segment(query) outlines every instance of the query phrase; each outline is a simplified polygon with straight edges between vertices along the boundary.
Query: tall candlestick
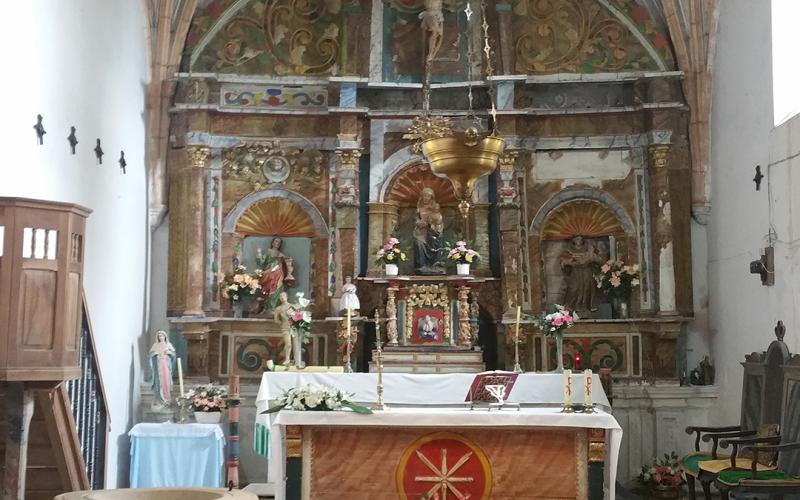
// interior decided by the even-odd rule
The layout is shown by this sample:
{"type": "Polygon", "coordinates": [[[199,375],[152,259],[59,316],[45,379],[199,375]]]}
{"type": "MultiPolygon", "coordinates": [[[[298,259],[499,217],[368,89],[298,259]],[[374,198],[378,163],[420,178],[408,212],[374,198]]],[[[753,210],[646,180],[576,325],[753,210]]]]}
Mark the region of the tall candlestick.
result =
{"type": "Polygon", "coordinates": [[[180,398],[183,398],[185,394],[184,391],[183,373],[181,359],[179,356],[177,359],[177,366],[179,382],[180,398]]]}
{"type": "Polygon", "coordinates": [[[513,371],[516,373],[522,373],[523,371],[519,362],[519,338],[521,315],[521,306],[517,306],[516,313],[516,317],[515,338],[514,342],[515,346],[515,363],[513,371]]]}
{"type": "Polygon", "coordinates": [[[345,373],[352,373],[353,371],[351,361],[351,337],[352,333],[351,320],[351,309],[347,307],[346,312],[346,344],[345,348],[346,356],[345,373]]]}

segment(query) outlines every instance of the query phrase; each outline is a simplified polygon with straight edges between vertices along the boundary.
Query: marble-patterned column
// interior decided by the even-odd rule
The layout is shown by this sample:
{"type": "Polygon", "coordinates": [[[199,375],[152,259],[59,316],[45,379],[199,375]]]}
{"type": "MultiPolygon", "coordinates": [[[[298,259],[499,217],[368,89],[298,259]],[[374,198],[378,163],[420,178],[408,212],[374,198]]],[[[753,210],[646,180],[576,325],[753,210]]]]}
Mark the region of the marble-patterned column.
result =
{"type": "Polygon", "coordinates": [[[511,3],[504,0],[499,0],[496,5],[496,9],[498,18],[498,27],[500,50],[500,62],[499,73],[507,75],[514,74],[513,67],[513,47],[514,49],[512,26],[512,7],[511,3]]]}
{"type": "Polygon", "coordinates": [[[383,244],[392,234],[394,228],[398,221],[398,206],[392,203],[373,202],[368,204],[369,246],[368,251],[368,261],[369,265],[368,272],[370,276],[382,275],[382,268],[374,263],[374,255],[383,244]]]}
{"type": "Polygon", "coordinates": [[[357,276],[357,253],[358,244],[357,237],[359,192],[358,187],[358,165],[362,150],[356,149],[337,149],[338,166],[336,176],[336,188],[334,202],[336,207],[337,269],[337,285],[335,294],[338,298],[341,294],[341,287],[347,276],[353,277],[357,276]]]}
{"type": "Polygon", "coordinates": [[[520,274],[521,264],[519,252],[520,244],[519,223],[521,215],[517,178],[517,172],[515,168],[518,152],[511,150],[506,152],[500,157],[499,164],[500,181],[498,185],[498,205],[502,271],[504,287],[503,292],[504,311],[508,311],[522,304],[520,274]]]}
{"type": "Polygon", "coordinates": [[[667,144],[658,144],[649,146],[649,171],[651,202],[651,211],[654,259],[655,268],[657,272],[657,282],[659,314],[667,315],[676,314],[675,283],[674,252],[673,242],[669,176],[669,158],[671,146],[667,144]]]}
{"type": "Polygon", "coordinates": [[[187,251],[186,296],[184,316],[203,316],[204,279],[205,245],[205,198],[206,168],[211,155],[210,148],[202,146],[191,146],[186,148],[187,162],[187,176],[189,187],[189,194],[190,216],[188,223],[186,253],[187,251]]]}
{"type": "Polygon", "coordinates": [[[473,265],[475,273],[479,275],[488,275],[490,267],[490,251],[489,214],[490,206],[486,203],[475,203],[470,210],[470,216],[472,219],[472,229],[474,249],[480,254],[480,259],[473,265]]]}

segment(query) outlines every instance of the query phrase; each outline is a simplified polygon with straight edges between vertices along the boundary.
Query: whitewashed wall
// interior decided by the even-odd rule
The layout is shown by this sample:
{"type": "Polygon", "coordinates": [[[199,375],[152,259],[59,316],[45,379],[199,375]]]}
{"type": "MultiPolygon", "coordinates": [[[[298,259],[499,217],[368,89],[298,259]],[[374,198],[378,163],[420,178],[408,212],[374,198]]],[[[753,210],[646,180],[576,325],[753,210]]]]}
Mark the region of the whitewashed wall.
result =
{"type": "Polygon", "coordinates": [[[19,196],[78,203],[93,209],[87,225],[85,287],[110,405],[112,427],[109,445],[108,486],[127,484],[128,443],[127,436],[139,398],[138,383],[141,377],[140,356],[145,308],[145,285],[147,249],[147,212],[144,161],[144,87],[147,77],[146,50],[143,10],[140,0],[25,0],[10,8],[0,36],[4,50],[2,85],[3,109],[0,119],[0,196],[19,196]],[[42,113],[47,133],[44,146],[36,146],[33,127],[37,113],[42,113]],[[77,126],[78,154],[70,155],[66,139],[71,125],[77,126]],[[93,147],[100,136],[106,154],[102,167],[96,164],[93,147]],[[121,176],[117,163],[122,148],[126,154],[128,175],[121,176]]]}
{"type": "MultiPolygon", "coordinates": [[[[713,206],[705,235],[701,226],[694,227],[696,290],[703,292],[703,276],[707,273],[708,307],[708,327],[706,332],[703,307],[689,343],[695,361],[708,344],[717,369],[717,383],[720,387],[719,403],[712,417],[717,423],[738,422],[741,391],[742,362],[745,353],[763,350],[774,339],[773,328],[778,319],[783,319],[787,327],[786,341],[792,353],[800,351],[800,212],[800,161],[780,161],[800,150],[800,120],[791,120],[773,131],[773,97],[771,57],[771,13],[769,0],[725,0],[721,5],[715,74],[712,125],[711,189],[713,206]],[[749,262],[758,258],[760,249],[767,245],[771,224],[776,234],[776,284],[772,287],[763,287],[758,276],[749,274],[749,262]],[[752,179],[758,164],[766,176],[758,192],[752,179]],[[707,241],[707,262],[703,246],[707,241]]],[[[704,303],[703,293],[695,299],[704,303]]]]}

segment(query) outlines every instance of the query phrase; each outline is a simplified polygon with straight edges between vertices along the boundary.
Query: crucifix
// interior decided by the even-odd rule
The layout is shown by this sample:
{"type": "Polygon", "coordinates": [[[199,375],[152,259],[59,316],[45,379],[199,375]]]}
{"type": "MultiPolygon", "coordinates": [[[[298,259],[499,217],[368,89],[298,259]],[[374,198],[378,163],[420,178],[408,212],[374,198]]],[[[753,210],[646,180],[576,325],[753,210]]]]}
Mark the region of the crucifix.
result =
{"type": "Polygon", "coordinates": [[[77,145],[79,141],[77,140],[76,133],[76,127],[71,125],[70,129],[70,133],[67,139],[70,145],[71,154],[74,155],[76,154],[76,145],[77,145]]]}
{"type": "Polygon", "coordinates": [[[118,160],[120,167],[122,175],[126,174],[126,168],[127,164],[124,151],[121,151],[119,160],[118,160]]]}
{"type": "Polygon", "coordinates": [[[37,122],[33,127],[36,133],[38,140],[38,145],[43,145],[43,138],[46,133],[42,122],[43,118],[41,114],[37,114],[37,122]]]}
{"type": "Polygon", "coordinates": [[[756,173],[754,179],[753,177],[753,181],[756,185],[756,190],[760,192],[760,188],[761,182],[764,177],[764,175],[762,174],[760,165],[757,165],[755,168],[756,173]]]}
{"type": "Polygon", "coordinates": [[[96,145],[94,149],[95,155],[99,164],[102,165],[102,158],[104,154],[103,150],[101,146],[101,141],[98,137],[96,140],[96,145]]]}

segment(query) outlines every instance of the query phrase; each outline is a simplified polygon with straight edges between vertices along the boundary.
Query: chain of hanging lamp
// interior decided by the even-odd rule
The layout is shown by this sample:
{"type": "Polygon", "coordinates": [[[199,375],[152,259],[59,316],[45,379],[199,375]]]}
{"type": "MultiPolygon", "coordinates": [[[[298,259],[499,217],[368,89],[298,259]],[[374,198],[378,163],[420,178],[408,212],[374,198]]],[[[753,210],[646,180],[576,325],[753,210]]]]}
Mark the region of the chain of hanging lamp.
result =
{"type": "Polygon", "coordinates": [[[488,84],[488,91],[491,107],[492,135],[497,135],[497,112],[495,103],[496,97],[496,91],[493,76],[492,50],[489,41],[489,26],[486,13],[486,0],[481,0],[481,7],[482,25],[484,44],[483,51],[485,55],[486,65],[485,73],[488,84]]]}

